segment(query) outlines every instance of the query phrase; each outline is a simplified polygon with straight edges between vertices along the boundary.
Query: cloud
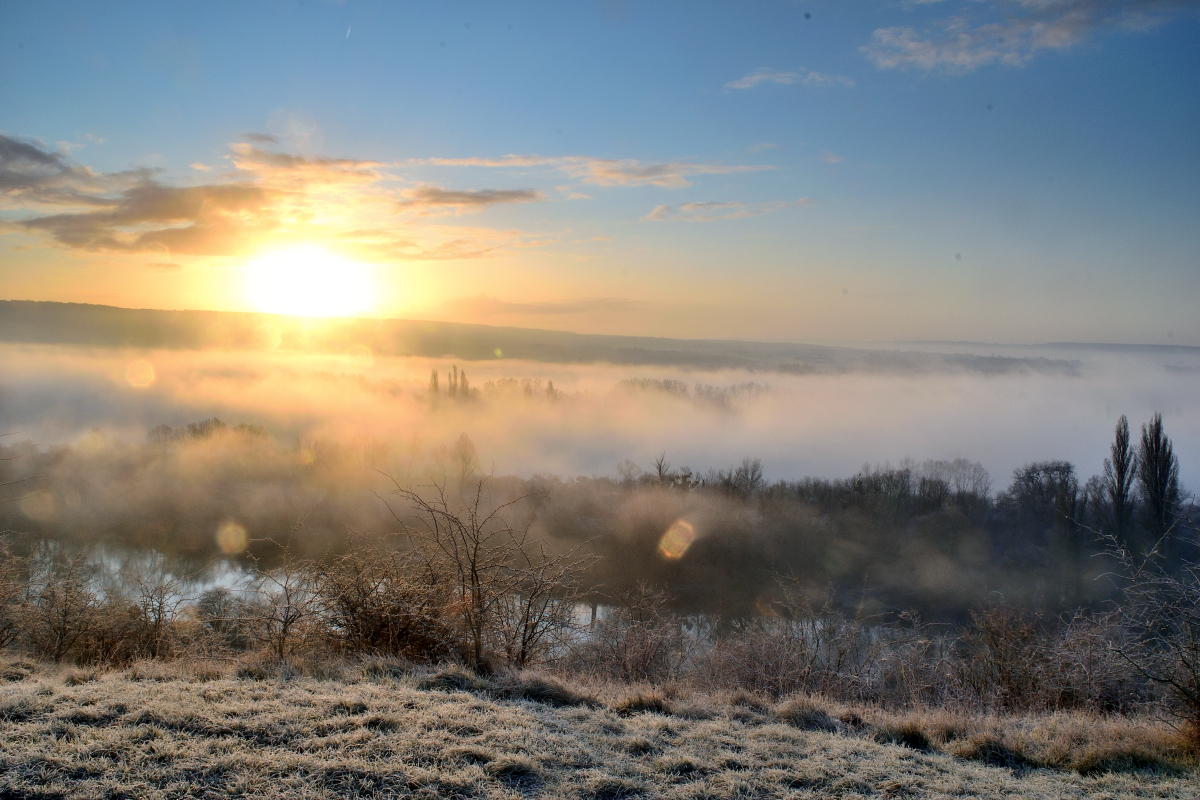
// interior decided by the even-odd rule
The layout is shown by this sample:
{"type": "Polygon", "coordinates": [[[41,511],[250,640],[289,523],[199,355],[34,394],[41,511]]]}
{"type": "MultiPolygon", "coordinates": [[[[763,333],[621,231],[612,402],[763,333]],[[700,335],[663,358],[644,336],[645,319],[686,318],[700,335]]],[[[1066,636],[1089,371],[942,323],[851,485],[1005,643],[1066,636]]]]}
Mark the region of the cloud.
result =
{"type": "Polygon", "coordinates": [[[775,70],[768,68],[762,68],[739,79],[725,84],[725,88],[736,89],[752,89],[764,83],[791,84],[801,82],[808,86],[840,86],[851,87],[855,85],[854,81],[849,77],[804,70],[797,72],[775,70]]]}
{"type": "Polygon", "coordinates": [[[679,188],[690,186],[689,177],[712,174],[730,174],[772,169],[765,165],[727,165],[677,161],[657,163],[646,163],[632,159],[606,159],[582,156],[546,157],[535,155],[508,155],[498,158],[446,158],[424,159],[409,162],[423,165],[504,168],[516,168],[546,166],[560,171],[584,183],[605,186],[631,186],[652,185],[668,188],[679,188]]]}
{"type": "Polygon", "coordinates": [[[251,132],[243,134],[243,138],[247,139],[248,141],[260,144],[279,144],[279,139],[275,135],[251,132]]]}
{"type": "Polygon", "coordinates": [[[189,165],[194,170],[205,172],[212,172],[212,167],[199,162],[195,162],[189,165]]]}
{"type": "Polygon", "coordinates": [[[257,186],[231,184],[220,186],[174,187],[148,181],[119,193],[99,210],[41,216],[21,222],[23,228],[48,234],[56,243],[79,250],[136,252],[159,251],[196,255],[228,255],[244,251],[252,239],[277,227],[268,207],[274,193],[257,186]]]}
{"type": "Polygon", "coordinates": [[[568,315],[599,312],[616,312],[637,310],[643,307],[644,303],[618,298],[585,298],[574,300],[547,302],[510,302],[483,295],[478,295],[449,301],[446,305],[447,310],[458,313],[479,316],[524,315],[568,315]]]}
{"type": "Polygon", "coordinates": [[[820,156],[821,160],[827,163],[835,164],[843,162],[844,158],[841,156],[828,150],[823,150],[820,156]]]}
{"type": "Polygon", "coordinates": [[[810,86],[835,86],[852,87],[856,84],[852,79],[846,76],[828,74],[814,71],[810,71],[803,79],[803,84],[810,86]]]}
{"type": "Polygon", "coordinates": [[[680,188],[692,185],[687,178],[691,176],[717,174],[732,174],[763,170],[772,167],[757,165],[725,165],[684,162],[673,162],[648,164],[633,160],[591,159],[581,164],[561,167],[563,171],[588,183],[604,186],[627,186],[652,185],[668,188],[680,188]]]}
{"type": "Polygon", "coordinates": [[[197,185],[183,185],[163,179],[159,171],[142,168],[118,173],[100,174],[41,144],[0,135],[0,208],[11,212],[0,218],[0,230],[42,234],[52,244],[87,252],[154,253],[159,265],[173,263],[172,255],[231,257],[251,255],[271,243],[299,238],[324,241],[352,256],[371,260],[480,258],[511,247],[538,247],[538,241],[520,231],[500,231],[472,227],[424,225],[418,228],[395,220],[396,203],[451,210],[542,199],[536,190],[452,191],[429,186],[403,192],[390,187],[396,179],[381,162],[354,159],[310,157],[260,148],[245,142],[231,144],[228,158],[235,170],[197,185]]]}
{"type": "Polygon", "coordinates": [[[881,69],[912,69],[959,74],[997,63],[1017,67],[1024,66],[1042,50],[1066,51],[1101,30],[1147,30],[1162,23],[1181,10],[1195,7],[1195,3],[1184,0],[997,0],[991,4],[965,3],[957,15],[934,21],[931,30],[919,31],[907,25],[874,30],[870,44],[860,50],[881,69]]]}
{"type": "Polygon", "coordinates": [[[537,202],[546,199],[541,192],[531,189],[503,190],[451,190],[427,185],[405,192],[405,198],[398,204],[405,208],[432,209],[446,209],[459,212],[482,209],[492,205],[537,202]]]}
{"type": "Polygon", "coordinates": [[[752,145],[747,149],[752,153],[757,153],[769,150],[779,149],[779,145],[771,142],[765,142],[752,145]]]}
{"type": "Polygon", "coordinates": [[[0,134],[0,203],[8,207],[73,205],[84,206],[104,204],[96,195],[120,189],[151,178],[155,171],[146,168],[104,175],[98,174],[88,168],[69,162],[66,154],[46,149],[35,141],[18,139],[0,134]]]}
{"type": "Polygon", "coordinates": [[[738,202],[697,202],[683,204],[677,207],[662,205],[655,207],[642,221],[674,221],[705,222],[746,218],[764,215],[783,208],[809,205],[812,201],[808,198],[801,198],[793,201],[780,201],[746,204],[738,202]]]}
{"type": "Polygon", "coordinates": [[[761,68],[741,78],[725,84],[725,88],[736,89],[751,89],[763,83],[791,84],[800,79],[800,75],[795,72],[780,71],[769,68],[761,68]]]}
{"type": "Polygon", "coordinates": [[[545,157],[538,155],[509,155],[493,158],[478,157],[413,159],[409,163],[420,165],[447,166],[466,166],[502,168],[527,167],[549,165],[557,165],[566,161],[583,159],[580,157],[545,157]]]}
{"type": "Polygon", "coordinates": [[[262,179],[291,182],[300,181],[308,183],[317,182],[329,184],[350,183],[358,184],[374,182],[380,178],[379,169],[384,166],[381,162],[347,159],[315,157],[311,158],[278,151],[265,150],[246,143],[234,143],[230,145],[231,155],[227,156],[238,169],[254,173],[262,179]]]}

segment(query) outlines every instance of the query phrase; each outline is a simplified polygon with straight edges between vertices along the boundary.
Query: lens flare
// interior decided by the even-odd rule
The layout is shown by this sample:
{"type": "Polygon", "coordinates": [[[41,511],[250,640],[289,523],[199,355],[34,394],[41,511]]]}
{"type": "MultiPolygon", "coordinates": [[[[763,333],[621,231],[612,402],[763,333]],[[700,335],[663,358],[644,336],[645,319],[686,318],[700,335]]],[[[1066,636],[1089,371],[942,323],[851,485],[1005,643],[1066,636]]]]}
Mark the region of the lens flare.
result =
{"type": "Polygon", "coordinates": [[[374,364],[374,360],[373,355],[370,349],[364,345],[355,345],[348,350],[347,357],[352,366],[359,368],[371,368],[374,364]]]}
{"type": "Polygon", "coordinates": [[[228,520],[219,525],[215,538],[217,545],[224,554],[233,555],[243,552],[248,544],[248,537],[246,529],[236,521],[228,520]]]}
{"type": "Polygon", "coordinates": [[[55,513],[55,504],[53,496],[45,491],[38,491],[28,495],[22,499],[19,505],[22,512],[30,519],[41,522],[47,521],[53,518],[55,513]]]}
{"type": "Polygon", "coordinates": [[[673,561],[678,560],[683,557],[686,552],[696,539],[696,533],[694,527],[687,521],[680,519],[675,521],[663,535],[660,540],[658,547],[659,554],[664,558],[673,561]]]}
{"type": "Polygon", "coordinates": [[[269,323],[264,323],[255,328],[255,336],[258,343],[262,348],[269,350],[273,350],[278,348],[283,337],[277,327],[269,323]]]}
{"type": "Polygon", "coordinates": [[[154,367],[150,362],[140,359],[132,362],[128,365],[125,374],[126,379],[129,384],[136,388],[146,388],[153,384],[156,378],[156,373],[154,367]]]}

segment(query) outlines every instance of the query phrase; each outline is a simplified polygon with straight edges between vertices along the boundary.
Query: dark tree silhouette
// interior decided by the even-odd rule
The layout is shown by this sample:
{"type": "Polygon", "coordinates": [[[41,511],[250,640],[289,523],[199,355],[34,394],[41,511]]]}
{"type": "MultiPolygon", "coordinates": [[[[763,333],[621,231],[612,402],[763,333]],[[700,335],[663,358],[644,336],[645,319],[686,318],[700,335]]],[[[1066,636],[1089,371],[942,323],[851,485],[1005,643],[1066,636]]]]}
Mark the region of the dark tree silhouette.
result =
{"type": "Polygon", "coordinates": [[[1180,501],[1180,492],[1178,475],[1179,467],[1170,439],[1165,435],[1161,413],[1156,413],[1150,422],[1142,427],[1142,435],[1138,457],[1137,474],[1147,527],[1157,538],[1165,535],[1174,524],[1180,501]]]}
{"type": "Polygon", "coordinates": [[[1107,507],[1109,528],[1125,547],[1130,532],[1134,507],[1133,485],[1138,468],[1138,460],[1131,444],[1127,417],[1123,414],[1116,425],[1114,442],[1111,446],[1111,458],[1105,459],[1102,483],[1103,498],[1107,507]]]}

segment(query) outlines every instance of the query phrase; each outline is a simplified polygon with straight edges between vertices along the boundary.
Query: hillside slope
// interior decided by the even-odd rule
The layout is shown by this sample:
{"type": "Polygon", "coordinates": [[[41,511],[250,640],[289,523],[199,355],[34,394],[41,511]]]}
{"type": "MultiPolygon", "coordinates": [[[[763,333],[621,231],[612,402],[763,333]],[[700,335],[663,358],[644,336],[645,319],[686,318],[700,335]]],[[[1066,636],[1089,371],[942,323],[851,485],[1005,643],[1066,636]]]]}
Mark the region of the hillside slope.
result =
{"type": "Polygon", "coordinates": [[[839,734],[802,730],[750,711],[706,715],[620,714],[608,709],[498,699],[485,693],[421,689],[412,677],[380,675],[355,681],[302,678],[185,680],[133,670],[92,675],[23,674],[10,666],[0,687],[0,797],[211,797],[296,798],[419,797],[544,798],[870,797],[1195,798],[1200,791],[1197,777],[1148,773],[1083,775],[1057,770],[1012,770],[839,734]]]}

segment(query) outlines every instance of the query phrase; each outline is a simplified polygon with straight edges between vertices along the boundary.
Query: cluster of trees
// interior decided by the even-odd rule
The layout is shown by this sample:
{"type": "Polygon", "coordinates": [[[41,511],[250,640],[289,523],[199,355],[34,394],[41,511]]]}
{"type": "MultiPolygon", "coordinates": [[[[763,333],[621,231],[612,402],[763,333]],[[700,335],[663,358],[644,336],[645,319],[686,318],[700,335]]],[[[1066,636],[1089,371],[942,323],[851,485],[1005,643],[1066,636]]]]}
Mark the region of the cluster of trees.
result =
{"type": "MultiPolygon", "coordinates": [[[[478,394],[472,388],[467,377],[465,370],[461,371],[453,364],[451,369],[447,371],[446,388],[446,396],[453,400],[470,400],[478,394]]],[[[429,397],[438,398],[442,395],[439,383],[439,373],[435,367],[431,372],[428,389],[429,397]]]]}

